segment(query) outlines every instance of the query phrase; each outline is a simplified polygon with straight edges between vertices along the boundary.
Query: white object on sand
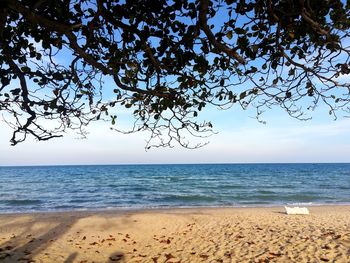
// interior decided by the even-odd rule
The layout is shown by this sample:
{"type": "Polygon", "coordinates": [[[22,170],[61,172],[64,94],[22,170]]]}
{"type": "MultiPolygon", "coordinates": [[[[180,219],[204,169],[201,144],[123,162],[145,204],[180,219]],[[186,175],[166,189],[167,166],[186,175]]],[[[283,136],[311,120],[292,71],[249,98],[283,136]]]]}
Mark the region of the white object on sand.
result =
{"type": "Polygon", "coordinates": [[[307,215],[309,214],[309,210],[305,207],[289,207],[285,206],[286,214],[291,215],[299,215],[297,214],[303,215],[307,215]]]}

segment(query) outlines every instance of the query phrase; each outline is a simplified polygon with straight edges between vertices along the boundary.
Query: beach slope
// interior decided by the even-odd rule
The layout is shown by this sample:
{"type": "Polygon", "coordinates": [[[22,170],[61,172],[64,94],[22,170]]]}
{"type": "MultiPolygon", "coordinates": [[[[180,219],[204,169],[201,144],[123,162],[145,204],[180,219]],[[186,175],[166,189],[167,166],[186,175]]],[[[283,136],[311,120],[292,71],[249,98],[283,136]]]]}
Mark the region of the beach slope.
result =
{"type": "Polygon", "coordinates": [[[0,215],[0,262],[7,262],[169,262],[335,262],[350,262],[350,206],[323,206],[321,207],[309,207],[310,215],[285,215],[283,207],[259,208],[223,208],[175,209],[132,211],[65,212],[58,213],[11,214],[0,215]]]}

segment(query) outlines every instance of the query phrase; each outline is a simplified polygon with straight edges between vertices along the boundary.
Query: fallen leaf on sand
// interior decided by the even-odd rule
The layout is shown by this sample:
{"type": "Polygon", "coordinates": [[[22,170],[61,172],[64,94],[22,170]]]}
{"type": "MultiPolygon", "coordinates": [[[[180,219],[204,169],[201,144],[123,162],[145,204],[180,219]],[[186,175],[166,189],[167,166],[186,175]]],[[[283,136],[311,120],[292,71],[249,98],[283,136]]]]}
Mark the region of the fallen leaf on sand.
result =
{"type": "Polygon", "coordinates": [[[161,240],[160,243],[164,243],[169,244],[171,243],[170,239],[166,239],[168,240],[161,240]]]}
{"type": "Polygon", "coordinates": [[[11,250],[15,247],[11,246],[7,246],[6,245],[5,250],[11,250]]]}
{"type": "Polygon", "coordinates": [[[329,231],[324,233],[323,232],[322,236],[332,235],[336,234],[332,231],[329,231]]]}
{"type": "Polygon", "coordinates": [[[328,245],[325,245],[320,248],[325,249],[327,249],[328,250],[332,248],[328,245]]]}

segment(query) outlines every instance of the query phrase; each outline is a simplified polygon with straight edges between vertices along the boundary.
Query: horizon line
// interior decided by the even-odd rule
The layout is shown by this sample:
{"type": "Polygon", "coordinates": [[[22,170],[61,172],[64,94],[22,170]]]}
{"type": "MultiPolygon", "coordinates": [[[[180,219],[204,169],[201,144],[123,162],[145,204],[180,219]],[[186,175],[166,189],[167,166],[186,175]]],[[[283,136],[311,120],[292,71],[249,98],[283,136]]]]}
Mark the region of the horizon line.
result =
{"type": "Polygon", "coordinates": [[[141,165],[243,165],[248,164],[246,165],[253,164],[350,164],[350,160],[349,162],[216,162],[182,163],[111,163],[81,164],[30,164],[8,165],[0,165],[0,168],[5,167],[50,167],[55,166],[53,167],[62,166],[119,166],[136,165],[134,166],[141,165]]]}

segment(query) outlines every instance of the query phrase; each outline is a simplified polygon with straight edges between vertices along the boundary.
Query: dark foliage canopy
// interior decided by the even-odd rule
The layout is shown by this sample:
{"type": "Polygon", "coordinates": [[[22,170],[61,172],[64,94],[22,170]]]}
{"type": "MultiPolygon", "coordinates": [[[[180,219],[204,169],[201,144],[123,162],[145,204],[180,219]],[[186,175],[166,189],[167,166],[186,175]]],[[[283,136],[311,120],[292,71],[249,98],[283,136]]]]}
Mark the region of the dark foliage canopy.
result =
{"type": "Polygon", "coordinates": [[[338,0],[229,0],[223,1],[195,0],[157,0],[122,1],[110,0],[0,0],[0,110],[4,119],[14,130],[11,140],[13,146],[32,135],[39,141],[61,136],[67,130],[72,129],[84,133],[83,128],[92,121],[102,119],[110,121],[118,131],[118,114],[123,106],[129,109],[134,119],[130,132],[149,130],[150,136],[147,146],[172,146],[175,141],[186,147],[198,147],[185,140],[190,136],[205,136],[211,133],[212,123],[199,121],[198,113],[210,104],[222,109],[235,105],[255,107],[257,119],[267,109],[277,105],[282,108],[291,116],[301,119],[309,119],[309,113],[319,104],[327,104],[331,115],[349,111],[350,79],[350,37],[350,3],[338,0]]]}

